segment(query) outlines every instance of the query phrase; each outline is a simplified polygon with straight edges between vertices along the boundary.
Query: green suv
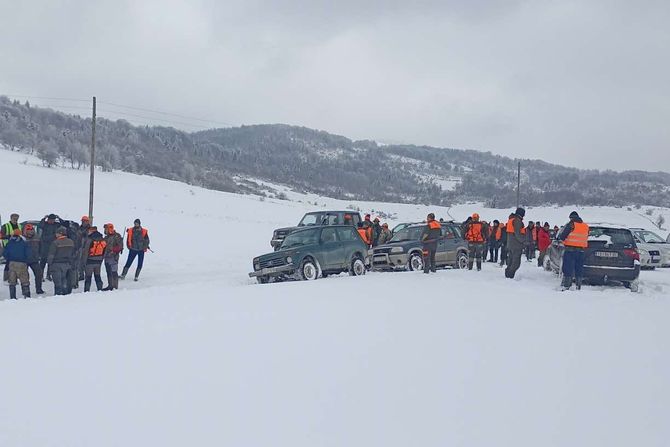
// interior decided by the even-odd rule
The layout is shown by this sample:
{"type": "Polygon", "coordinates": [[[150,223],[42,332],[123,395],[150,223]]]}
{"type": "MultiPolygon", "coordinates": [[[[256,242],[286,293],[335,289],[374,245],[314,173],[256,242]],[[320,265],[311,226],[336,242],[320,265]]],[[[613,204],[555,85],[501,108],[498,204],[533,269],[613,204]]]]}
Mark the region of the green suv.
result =
{"type": "Polygon", "coordinates": [[[279,250],[254,258],[253,263],[254,271],[248,274],[251,278],[255,277],[260,284],[280,280],[294,279],[305,280],[315,280],[320,276],[325,277],[330,274],[338,274],[346,271],[353,276],[365,275],[368,262],[367,247],[353,226],[347,225],[329,225],[302,229],[292,232],[283,240],[279,250]]]}

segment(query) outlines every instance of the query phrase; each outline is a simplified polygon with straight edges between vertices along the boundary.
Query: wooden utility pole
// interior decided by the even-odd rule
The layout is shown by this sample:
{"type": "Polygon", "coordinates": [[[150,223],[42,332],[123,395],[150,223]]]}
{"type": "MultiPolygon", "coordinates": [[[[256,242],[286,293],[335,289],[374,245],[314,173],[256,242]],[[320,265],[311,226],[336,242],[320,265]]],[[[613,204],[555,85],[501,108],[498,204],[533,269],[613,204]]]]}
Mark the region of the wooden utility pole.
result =
{"type": "Polygon", "coordinates": [[[518,162],[517,179],[517,208],[521,207],[520,206],[520,161],[518,162]]]}
{"type": "Polygon", "coordinates": [[[89,206],[89,210],[88,214],[91,224],[93,224],[93,210],[94,188],[95,160],[95,144],[96,122],[96,97],[93,97],[92,110],[92,126],[91,149],[90,172],[89,206]]]}

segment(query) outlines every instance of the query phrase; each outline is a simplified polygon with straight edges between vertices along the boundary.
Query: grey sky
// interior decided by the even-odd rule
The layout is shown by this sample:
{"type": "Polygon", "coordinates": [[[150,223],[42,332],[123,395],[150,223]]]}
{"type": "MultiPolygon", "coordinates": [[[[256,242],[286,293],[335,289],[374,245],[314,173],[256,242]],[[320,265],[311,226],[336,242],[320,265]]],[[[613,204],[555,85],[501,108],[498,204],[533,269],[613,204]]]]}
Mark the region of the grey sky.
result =
{"type": "MultiPolygon", "coordinates": [[[[670,1],[498,1],[494,0],[390,1],[316,0],[282,1],[238,0],[140,1],[44,1],[22,2],[0,0],[0,93],[85,98],[95,95],[102,101],[162,110],[234,124],[288,123],[326,130],[353,138],[486,150],[513,157],[528,157],[588,168],[670,170],[670,1]]],[[[101,104],[100,114],[118,118],[120,109],[101,104]]],[[[44,100],[38,104],[81,106],[85,104],[44,100]]],[[[143,122],[147,119],[125,116],[131,122],[143,122]]]]}

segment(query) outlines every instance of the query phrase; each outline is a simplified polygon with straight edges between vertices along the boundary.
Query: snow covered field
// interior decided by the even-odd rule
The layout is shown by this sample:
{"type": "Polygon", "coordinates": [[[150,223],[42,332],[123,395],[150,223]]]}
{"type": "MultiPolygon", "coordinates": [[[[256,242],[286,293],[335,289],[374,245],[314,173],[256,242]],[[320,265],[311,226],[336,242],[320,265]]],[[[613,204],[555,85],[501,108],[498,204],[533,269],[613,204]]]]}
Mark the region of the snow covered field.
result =
{"type": "MultiPolygon", "coordinates": [[[[350,205],[397,214],[397,220],[420,220],[432,209],[441,217],[462,219],[477,208],[484,219],[504,219],[510,210],[486,211],[469,204],[448,209],[410,205],[360,203],[287,193],[292,202],[220,193],[163,180],[121,173],[97,173],[95,224],[111,221],[121,230],[139,216],[150,232],[154,254],[148,254],[140,283],[122,282],[118,292],[10,301],[6,285],[0,293],[0,446],[233,446],[408,446],[666,446],[670,435],[665,408],[670,404],[670,325],[670,269],[641,273],[641,294],[618,288],[588,287],[580,292],[556,292],[557,278],[524,261],[516,281],[505,280],[500,269],[487,263],[481,273],[446,269],[430,276],[412,273],[370,274],[360,278],[341,276],[305,283],[257,285],[247,277],[252,257],[268,251],[272,228],[295,224],[305,211],[324,207],[342,208],[350,205]]],[[[25,155],[0,150],[0,165],[7,190],[1,207],[3,222],[13,210],[32,220],[51,212],[76,220],[87,211],[88,173],[59,169],[46,169],[25,155]]],[[[642,210],[579,208],[586,221],[606,221],[653,228],[642,210]]],[[[528,209],[528,218],[562,224],[572,209],[528,209]]]]}

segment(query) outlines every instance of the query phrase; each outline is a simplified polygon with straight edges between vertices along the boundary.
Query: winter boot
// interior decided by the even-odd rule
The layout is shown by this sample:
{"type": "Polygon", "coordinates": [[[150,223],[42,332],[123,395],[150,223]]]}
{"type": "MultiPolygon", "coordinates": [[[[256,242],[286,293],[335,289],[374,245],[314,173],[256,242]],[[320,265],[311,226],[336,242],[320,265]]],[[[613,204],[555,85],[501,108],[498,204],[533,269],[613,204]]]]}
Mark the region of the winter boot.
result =
{"type": "Polygon", "coordinates": [[[124,267],[120,276],[120,279],[124,280],[128,272],[128,267],[124,267]]]}
{"type": "Polygon", "coordinates": [[[11,286],[10,284],[9,288],[10,294],[10,299],[17,299],[16,294],[16,286],[11,286]]]}
{"type": "Polygon", "coordinates": [[[577,290],[581,290],[582,282],[582,278],[576,278],[576,288],[577,290]]]}
{"type": "Polygon", "coordinates": [[[570,277],[564,277],[561,286],[561,290],[563,291],[570,290],[570,289],[572,285],[572,278],[570,277]]]}
{"type": "Polygon", "coordinates": [[[135,281],[137,282],[141,271],[141,268],[138,268],[137,270],[136,268],[134,280],[135,281]]]}
{"type": "Polygon", "coordinates": [[[114,289],[118,290],[119,286],[119,276],[118,272],[114,272],[116,273],[113,273],[113,289],[114,289]]]}
{"type": "Polygon", "coordinates": [[[482,266],[482,262],[481,260],[477,260],[477,271],[481,271],[482,266]]]}
{"type": "Polygon", "coordinates": [[[36,290],[36,294],[41,295],[45,294],[45,291],[40,288],[41,289],[36,290]]]}
{"type": "Polygon", "coordinates": [[[93,278],[85,278],[84,287],[84,292],[89,292],[90,290],[92,279],[93,278]]]}
{"type": "Polygon", "coordinates": [[[472,258],[470,258],[468,262],[468,270],[472,270],[473,268],[474,263],[474,259],[472,258]]]}
{"type": "Polygon", "coordinates": [[[23,297],[25,298],[29,298],[31,297],[30,286],[28,285],[23,285],[21,286],[23,297]]]}

